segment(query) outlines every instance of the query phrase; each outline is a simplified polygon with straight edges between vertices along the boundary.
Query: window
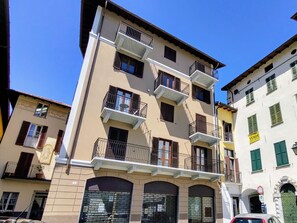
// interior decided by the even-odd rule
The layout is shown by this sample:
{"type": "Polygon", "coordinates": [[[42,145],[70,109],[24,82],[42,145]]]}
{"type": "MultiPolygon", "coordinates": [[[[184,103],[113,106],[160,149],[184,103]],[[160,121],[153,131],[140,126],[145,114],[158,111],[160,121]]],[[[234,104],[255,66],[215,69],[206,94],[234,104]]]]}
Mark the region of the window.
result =
{"type": "Polygon", "coordinates": [[[174,62],[176,62],[176,51],[166,46],[165,45],[164,53],[164,57],[174,62]]]}
{"type": "Polygon", "coordinates": [[[260,149],[256,149],[256,150],[251,151],[251,159],[252,167],[252,171],[255,171],[262,170],[261,158],[260,149]]]}
{"type": "Polygon", "coordinates": [[[128,56],[120,53],[116,52],[115,58],[114,65],[115,68],[123,71],[141,78],[143,77],[143,73],[144,63],[128,56]]]}
{"type": "Polygon", "coordinates": [[[274,143],[274,145],[276,158],[277,166],[280,166],[285,165],[289,163],[287,153],[286,145],[285,141],[280,141],[282,142],[274,143]]]}
{"type": "Polygon", "coordinates": [[[0,203],[0,209],[1,211],[10,212],[14,211],[15,205],[16,205],[19,194],[20,193],[12,192],[3,192],[2,197],[0,203]]]}
{"type": "Polygon", "coordinates": [[[178,143],[170,140],[162,139],[153,137],[153,146],[151,156],[151,164],[163,166],[172,167],[178,167],[178,143]]]}
{"type": "Polygon", "coordinates": [[[126,32],[126,36],[127,35],[131,37],[136,40],[140,41],[141,39],[141,33],[135,29],[131,27],[127,26],[126,32]]]}
{"type": "Polygon", "coordinates": [[[63,130],[59,130],[58,133],[56,142],[54,151],[57,153],[59,153],[61,148],[62,143],[64,134],[64,131],[63,130]]]}
{"type": "Polygon", "coordinates": [[[250,89],[246,91],[246,105],[248,105],[252,103],[253,101],[254,103],[253,89],[252,87],[251,89],[250,89]]]}
{"type": "Polygon", "coordinates": [[[105,106],[113,109],[127,113],[138,116],[142,116],[144,115],[144,111],[140,111],[141,102],[140,97],[139,95],[113,86],[109,86],[109,91],[107,95],[105,106]]]}
{"type": "Polygon", "coordinates": [[[269,106],[270,111],[271,121],[272,126],[279,124],[283,122],[282,117],[280,106],[280,104],[278,103],[274,105],[270,107],[269,106]]]}
{"type": "Polygon", "coordinates": [[[250,134],[254,133],[258,131],[257,122],[256,114],[254,115],[253,115],[249,117],[248,118],[248,122],[249,134],[250,134]]]}
{"type": "Polygon", "coordinates": [[[161,119],[165,121],[172,122],[174,122],[174,106],[161,102],[161,119]]]}
{"type": "Polygon", "coordinates": [[[44,118],[46,117],[48,110],[48,105],[47,105],[40,103],[39,103],[35,111],[34,116],[36,116],[44,118]]]}
{"type": "Polygon", "coordinates": [[[270,64],[264,68],[265,72],[266,73],[272,69],[273,69],[273,63],[270,64]]]}
{"type": "Polygon", "coordinates": [[[270,93],[276,90],[277,88],[275,77],[275,74],[271,75],[270,77],[266,78],[267,92],[268,93],[270,93]]]}
{"type": "Polygon", "coordinates": [[[204,89],[195,85],[192,85],[192,97],[195,99],[197,99],[206,103],[209,104],[211,103],[210,96],[210,91],[204,89]]]}
{"type": "Polygon", "coordinates": [[[16,145],[20,145],[25,146],[36,148],[43,148],[44,142],[45,144],[47,129],[49,128],[46,126],[42,126],[34,124],[29,122],[23,121],[22,125],[20,130],[16,141],[16,145]]]}
{"type": "Polygon", "coordinates": [[[158,79],[156,79],[160,82],[156,84],[158,85],[155,85],[155,90],[160,84],[162,85],[175,90],[180,92],[181,90],[181,83],[180,79],[169,74],[163,71],[159,70],[158,75],[158,79]]]}
{"type": "Polygon", "coordinates": [[[293,80],[297,79],[297,60],[295,61],[294,62],[290,64],[292,72],[292,76],[293,74],[292,79],[293,80]]]}
{"type": "Polygon", "coordinates": [[[224,141],[228,141],[231,142],[233,141],[232,132],[232,125],[231,123],[223,122],[224,134],[224,141]]]}

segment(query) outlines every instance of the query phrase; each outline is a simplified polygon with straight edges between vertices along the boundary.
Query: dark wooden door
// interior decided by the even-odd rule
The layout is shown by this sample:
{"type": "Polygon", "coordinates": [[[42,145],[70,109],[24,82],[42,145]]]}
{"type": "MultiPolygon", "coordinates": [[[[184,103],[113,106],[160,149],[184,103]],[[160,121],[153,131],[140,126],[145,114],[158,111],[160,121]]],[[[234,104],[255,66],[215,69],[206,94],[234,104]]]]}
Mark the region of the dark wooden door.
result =
{"type": "Polygon", "coordinates": [[[119,129],[119,128],[110,127],[109,132],[107,147],[106,154],[106,158],[116,159],[119,160],[123,160],[125,159],[127,143],[128,135],[128,130],[119,129]]]}
{"type": "Polygon", "coordinates": [[[207,129],[206,116],[200,115],[201,114],[196,114],[196,132],[199,132],[207,134],[207,129]]]}
{"type": "Polygon", "coordinates": [[[17,165],[15,172],[15,176],[18,177],[23,178],[27,178],[31,165],[34,154],[30,153],[21,152],[17,165]]]}

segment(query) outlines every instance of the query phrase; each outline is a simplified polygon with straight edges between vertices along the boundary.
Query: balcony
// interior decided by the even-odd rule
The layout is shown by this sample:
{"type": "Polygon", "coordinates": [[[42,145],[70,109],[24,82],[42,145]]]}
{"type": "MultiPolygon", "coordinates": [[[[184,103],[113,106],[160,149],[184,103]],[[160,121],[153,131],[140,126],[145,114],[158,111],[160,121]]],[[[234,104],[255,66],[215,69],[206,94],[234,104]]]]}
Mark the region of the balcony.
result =
{"type": "Polygon", "coordinates": [[[189,96],[189,84],[188,84],[184,82],[180,81],[180,79],[167,74],[164,72],[159,72],[159,76],[155,79],[154,84],[154,93],[157,99],[161,97],[163,97],[175,102],[176,102],[177,105],[181,105],[189,96]]]}
{"type": "Polygon", "coordinates": [[[130,97],[126,97],[122,95],[116,94],[112,94],[108,92],[105,96],[103,103],[103,107],[102,109],[101,116],[103,119],[103,123],[107,123],[109,119],[115,120],[121,122],[131,124],[133,127],[133,129],[136,129],[145,121],[147,113],[147,104],[137,100],[134,100],[130,97]]]}
{"type": "Polygon", "coordinates": [[[194,179],[202,179],[215,180],[224,175],[222,175],[219,169],[221,162],[215,160],[207,161],[200,165],[195,162],[196,157],[189,156],[191,155],[179,153],[178,156],[173,158],[172,155],[169,151],[159,151],[156,153],[152,153],[152,148],[149,147],[112,140],[99,138],[95,143],[94,147],[92,163],[95,170],[102,168],[121,170],[127,171],[127,173],[131,173],[135,172],[142,173],[148,173],[153,176],[160,175],[167,175],[175,177],[173,178],[184,177],[188,177],[194,179]],[[172,158],[164,162],[164,157],[172,157],[172,158]]]}
{"type": "Polygon", "coordinates": [[[241,172],[237,172],[233,170],[230,170],[224,169],[225,181],[225,182],[234,183],[241,183],[241,172]]]}
{"type": "Polygon", "coordinates": [[[153,40],[154,39],[150,36],[136,29],[131,27],[125,23],[121,23],[118,29],[117,35],[115,41],[115,43],[117,50],[121,50],[133,55],[143,60],[147,57],[149,52],[154,49],[153,48],[152,44],[153,40]]]}
{"type": "Polygon", "coordinates": [[[205,87],[209,89],[218,81],[218,76],[217,72],[213,71],[211,71],[210,67],[207,71],[206,66],[200,62],[196,61],[189,67],[189,75],[192,82],[192,83],[196,83],[205,87]]]}
{"type": "Polygon", "coordinates": [[[53,171],[53,167],[52,167],[48,165],[42,165],[34,164],[26,167],[25,165],[19,165],[18,163],[14,162],[7,162],[2,176],[2,179],[15,179],[30,180],[39,181],[50,182],[52,177],[53,171]]]}
{"type": "Polygon", "coordinates": [[[189,137],[191,141],[191,143],[195,143],[199,141],[204,142],[209,144],[209,146],[212,146],[220,141],[220,128],[214,124],[200,121],[195,121],[189,125],[189,137]]]}

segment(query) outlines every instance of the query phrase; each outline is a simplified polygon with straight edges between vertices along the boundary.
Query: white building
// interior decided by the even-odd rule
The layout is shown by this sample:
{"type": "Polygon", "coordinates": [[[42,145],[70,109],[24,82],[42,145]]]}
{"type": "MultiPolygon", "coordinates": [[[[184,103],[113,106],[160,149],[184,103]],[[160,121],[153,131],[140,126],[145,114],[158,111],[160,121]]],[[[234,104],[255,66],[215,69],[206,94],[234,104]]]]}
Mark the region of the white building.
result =
{"type": "Polygon", "coordinates": [[[285,222],[297,222],[297,208],[296,204],[297,186],[297,157],[292,150],[292,146],[297,140],[297,52],[297,34],[291,38],[222,88],[222,90],[227,91],[228,99],[228,104],[237,109],[234,118],[234,140],[236,143],[236,156],[238,157],[240,169],[242,173],[242,192],[240,200],[240,212],[261,212],[261,204],[257,189],[260,185],[264,190],[264,194],[260,198],[264,199],[263,203],[266,207],[268,213],[274,214],[281,220],[285,222]]]}

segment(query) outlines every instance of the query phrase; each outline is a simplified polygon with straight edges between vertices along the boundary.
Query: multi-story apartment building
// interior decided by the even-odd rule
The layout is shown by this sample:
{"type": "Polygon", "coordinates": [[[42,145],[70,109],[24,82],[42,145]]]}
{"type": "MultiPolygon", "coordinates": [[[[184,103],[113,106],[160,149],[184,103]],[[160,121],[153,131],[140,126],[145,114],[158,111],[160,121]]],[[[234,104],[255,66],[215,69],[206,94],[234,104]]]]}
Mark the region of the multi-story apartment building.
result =
{"type": "Polygon", "coordinates": [[[260,212],[265,208],[269,213],[276,214],[283,222],[296,222],[297,218],[296,196],[297,182],[296,172],[297,170],[297,158],[292,148],[296,147],[297,104],[297,34],[291,38],[222,88],[224,90],[228,92],[228,104],[237,109],[237,113],[234,117],[234,139],[236,143],[236,153],[240,163],[240,169],[242,173],[242,190],[240,206],[242,212],[260,212]]]}
{"type": "Polygon", "coordinates": [[[221,131],[221,140],[219,144],[219,154],[220,160],[224,160],[221,170],[223,170],[224,175],[221,179],[221,192],[222,196],[223,218],[223,222],[229,223],[233,217],[239,213],[239,200],[241,192],[241,176],[238,159],[236,153],[235,145],[233,137],[233,130],[234,126],[233,124],[233,120],[236,115],[237,109],[230,106],[221,102],[216,102],[215,105],[216,110],[215,111],[217,121],[216,122],[219,127],[221,131]]]}
{"type": "Polygon", "coordinates": [[[84,60],[62,146],[53,177],[43,219],[48,222],[222,222],[222,206],[220,190],[218,181],[221,176],[219,160],[215,152],[215,148],[220,139],[214,116],[213,86],[218,80],[216,71],[225,65],[110,1],[87,1],[82,1],[81,20],[81,49],[84,55],[84,60]]]}
{"type": "Polygon", "coordinates": [[[4,133],[0,146],[0,171],[1,175],[0,186],[0,215],[5,216],[20,216],[35,219],[41,219],[43,212],[49,189],[55,163],[55,159],[58,154],[70,109],[68,105],[25,93],[9,90],[8,95],[13,110],[7,127],[4,133]]]}

